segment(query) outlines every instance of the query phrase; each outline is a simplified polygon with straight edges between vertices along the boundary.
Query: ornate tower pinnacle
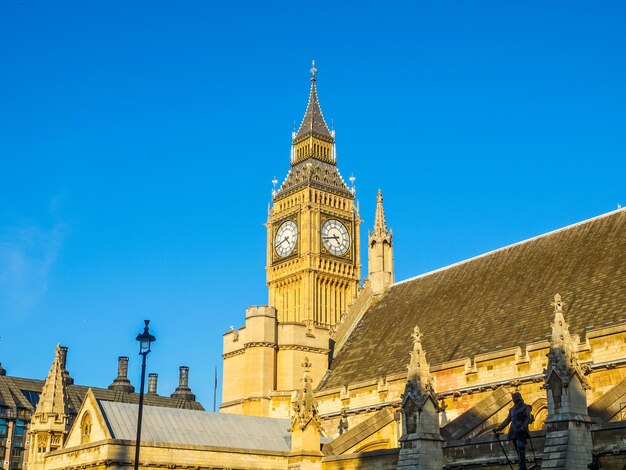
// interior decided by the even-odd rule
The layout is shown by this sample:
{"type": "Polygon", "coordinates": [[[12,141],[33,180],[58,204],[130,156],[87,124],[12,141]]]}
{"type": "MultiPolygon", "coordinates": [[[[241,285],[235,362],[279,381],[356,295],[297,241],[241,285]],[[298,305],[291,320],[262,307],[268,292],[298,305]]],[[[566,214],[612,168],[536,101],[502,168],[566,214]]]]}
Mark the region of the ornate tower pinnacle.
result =
{"type": "Polygon", "coordinates": [[[546,421],[546,436],[542,468],[551,468],[561,470],[584,470],[591,461],[592,446],[591,427],[592,422],[588,415],[587,403],[585,390],[589,388],[586,380],[584,371],[577,359],[579,340],[576,335],[571,335],[563,314],[564,304],[560,295],[556,294],[552,303],[555,316],[552,328],[544,388],[547,390],[548,414],[546,421]]]}
{"type": "MultiPolygon", "coordinates": [[[[429,365],[426,359],[426,355],[422,346],[422,335],[417,325],[416,325],[411,335],[413,342],[413,348],[410,354],[410,361],[407,367],[408,368],[407,381],[413,383],[419,391],[419,393],[425,394],[431,392],[433,389],[433,380],[430,372],[429,365]]],[[[434,403],[437,403],[436,398],[434,403]]]]}
{"type": "Polygon", "coordinates": [[[416,325],[412,334],[413,345],[408,366],[407,380],[401,403],[403,433],[400,439],[401,448],[397,468],[406,470],[418,468],[431,470],[443,468],[442,440],[439,430],[439,410],[438,401],[434,391],[433,381],[422,345],[422,334],[416,325]]]}
{"type": "Polygon", "coordinates": [[[552,375],[556,374],[563,387],[568,387],[570,381],[576,375],[579,379],[584,389],[589,388],[583,371],[577,360],[579,338],[575,335],[571,335],[569,331],[569,324],[564,320],[563,309],[565,304],[558,293],[554,296],[554,300],[551,304],[554,308],[555,318],[551,325],[552,331],[550,342],[550,351],[548,355],[548,363],[546,373],[546,385],[552,380],[552,375]]]}
{"type": "Polygon", "coordinates": [[[317,95],[316,84],[317,79],[316,77],[317,71],[314,60],[310,69],[311,77],[311,85],[309,98],[306,110],[302,121],[298,129],[293,138],[293,156],[291,164],[294,166],[310,158],[314,158],[327,163],[336,164],[336,159],[334,153],[334,137],[324,119],[317,95]]]}
{"type": "Polygon", "coordinates": [[[47,421],[50,417],[54,417],[54,421],[61,423],[67,417],[69,412],[68,397],[65,389],[66,381],[64,376],[63,357],[63,349],[59,343],[55,351],[55,357],[47,377],[44,383],[40,398],[37,404],[34,416],[40,418],[40,421],[47,421]]]}
{"type": "Polygon", "coordinates": [[[384,211],[383,204],[383,197],[382,192],[379,188],[377,195],[377,203],[375,215],[375,221],[373,233],[375,235],[382,237],[390,236],[391,234],[387,232],[387,228],[384,211]]]}
{"type": "Polygon", "coordinates": [[[43,465],[43,452],[39,449],[45,449],[45,453],[62,447],[69,428],[70,414],[74,411],[70,409],[68,394],[66,387],[68,380],[66,376],[64,367],[66,350],[58,344],[56,348],[55,355],[51,368],[46,379],[29,428],[30,439],[29,458],[29,468],[40,469],[43,465]]]}
{"type": "Polygon", "coordinates": [[[377,203],[373,231],[368,232],[368,277],[373,292],[377,295],[382,294],[394,281],[393,252],[392,231],[387,229],[387,226],[384,212],[382,191],[379,188],[377,196],[377,203]]]}
{"type": "Polygon", "coordinates": [[[295,398],[292,403],[293,410],[292,423],[292,430],[297,427],[303,431],[312,420],[319,430],[320,426],[317,408],[317,402],[314,395],[313,388],[312,379],[310,375],[311,364],[306,356],[302,364],[303,370],[302,387],[296,393],[295,398]]]}

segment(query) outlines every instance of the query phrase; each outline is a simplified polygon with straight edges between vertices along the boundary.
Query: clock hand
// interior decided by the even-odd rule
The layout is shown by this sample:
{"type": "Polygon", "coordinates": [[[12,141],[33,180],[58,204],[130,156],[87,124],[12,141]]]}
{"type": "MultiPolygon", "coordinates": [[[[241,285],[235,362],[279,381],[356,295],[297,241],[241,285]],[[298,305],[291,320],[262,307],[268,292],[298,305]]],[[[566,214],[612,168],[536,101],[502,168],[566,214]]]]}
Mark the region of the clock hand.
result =
{"type": "Polygon", "coordinates": [[[288,241],[288,238],[287,235],[284,239],[275,245],[276,248],[283,244],[286,241],[288,241]]]}

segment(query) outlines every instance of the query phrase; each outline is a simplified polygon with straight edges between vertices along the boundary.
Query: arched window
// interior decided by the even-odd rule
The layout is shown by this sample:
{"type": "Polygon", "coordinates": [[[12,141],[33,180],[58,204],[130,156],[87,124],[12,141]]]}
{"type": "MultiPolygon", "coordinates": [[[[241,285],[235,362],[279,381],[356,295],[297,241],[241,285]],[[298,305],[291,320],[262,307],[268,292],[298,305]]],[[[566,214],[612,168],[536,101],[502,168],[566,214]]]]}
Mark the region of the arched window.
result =
{"type": "Polygon", "coordinates": [[[85,412],[82,418],[81,423],[81,443],[89,442],[91,433],[92,425],[92,420],[89,412],[85,412]]]}
{"type": "Polygon", "coordinates": [[[528,427],[531,431],[544,429],[548,411],[547,406],[547,400],[544,398],[540,398],[533,402],[531,406],[531,412],[534,418],[534,422],[528,427]]]}

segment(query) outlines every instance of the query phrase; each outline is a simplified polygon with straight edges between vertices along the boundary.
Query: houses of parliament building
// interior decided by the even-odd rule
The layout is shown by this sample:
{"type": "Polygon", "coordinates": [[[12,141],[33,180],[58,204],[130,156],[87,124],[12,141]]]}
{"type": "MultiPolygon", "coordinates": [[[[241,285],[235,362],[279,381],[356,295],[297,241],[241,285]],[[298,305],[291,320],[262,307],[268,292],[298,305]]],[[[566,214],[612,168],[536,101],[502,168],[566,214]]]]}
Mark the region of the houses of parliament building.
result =
{"type": "MultiPolygon", "coordinates": [[[[207,413],[196,400],[188,384],[188,369],[182,367],[179,387],[168,397],[159,394],[152,376],[144,408],[140,468],[203,469],[365,470],[384,469],[505,469],[522,464],[512,443],[492,432],[508,415],[513,392],[520,392],[532,413],[527,468],[580,470],[589,468],[626,469],[626,209],[620,209],[403,281],[394,278],[394,242],[381,191],[376,195],[376,212],[366,240],[359,240],[360,217],[354,194],[338,172],[334,135],[325,122],[318,97],[316,67],[312,67],[309,100],[300,127],[294,132],[288,174],[274,193],[267,220],[266,271],[268,305],[247,308],[240,327],[223,334],[223,398],[219,413],[207,413]],[[367,257],[367,272],[362,272],[361,246],[367,257]]],[[[25,468],[36,470],[133,467],[138,397],[126,376],[127,359],[121,358],[118,376],[107,390],[75,385],[67,368],[67,349],[58,346],[48,377],[44,381],[11,377],[0,367],[0,452],[4,469],[25,468]]]]}

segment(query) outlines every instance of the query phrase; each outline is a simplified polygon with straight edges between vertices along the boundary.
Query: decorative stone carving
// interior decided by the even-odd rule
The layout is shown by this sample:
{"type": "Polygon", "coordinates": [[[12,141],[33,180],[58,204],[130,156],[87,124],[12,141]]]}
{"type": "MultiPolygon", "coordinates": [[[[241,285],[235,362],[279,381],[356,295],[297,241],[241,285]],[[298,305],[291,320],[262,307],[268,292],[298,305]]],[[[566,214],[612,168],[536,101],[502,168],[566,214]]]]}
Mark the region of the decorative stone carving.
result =
{"type": "Polygon", "coordinates": [[[317,402],[314,395],[312,380],[310,373],[311,364],[307,356],[302,364],[304,370],[302,382],[302,387],[296,393],[292,405],[293,414],[291,424],[292,431],[296,426],[303,430],[312,420],[319,429],[321,425],[318,414],[317,406],[317,402]]]}
{"type": "Polygon", "coordinates": [[[577,359],[579,340],[577,336],[571,335],[563,314],[564,303],[560,295],[556,293],[553,303],[555,318],[552,324],[552,334],[544,384],[547,394],[548,416],[546,420],[546,436],[542,468],[569,470],[585,470],[591,461],[592,450],[591,421],[588,415],[585,391],[588,387],[584,371],[577,359]]]}
{"type": "Polygon", "coordinates": [[[434,391],[433,380],[422,344],[422,334],[416,325],[412,334],[413,346],[408,367],[407,380],[401,404],[403,427],[403,433],[400,439],[401,447],[397,469],[439,469],[443,467],[442,440],[439,429],[439,409],[438,399],[434,391]]]}
{"type": "Polygon", "coordinates": [[[567,388],[573,377],[577,376],[584,390],[589,389],[589,385],[584,375],[588,375],[578,362],[578,351],[579,337],[576,335],[571,335],[569,331],[569,324],[564,320],[563,309],[565,304],[562,300],[561,296],[557,293],[554,297],[554,301],[550,304],[554,307],[555,318],[552,324],[552,334],[550,342],[550,351],[548,355],[548,365],[545,371],[545,383],[544,388],[549,388],[549,382],[559,379],[563,387],[567,388]]]}

